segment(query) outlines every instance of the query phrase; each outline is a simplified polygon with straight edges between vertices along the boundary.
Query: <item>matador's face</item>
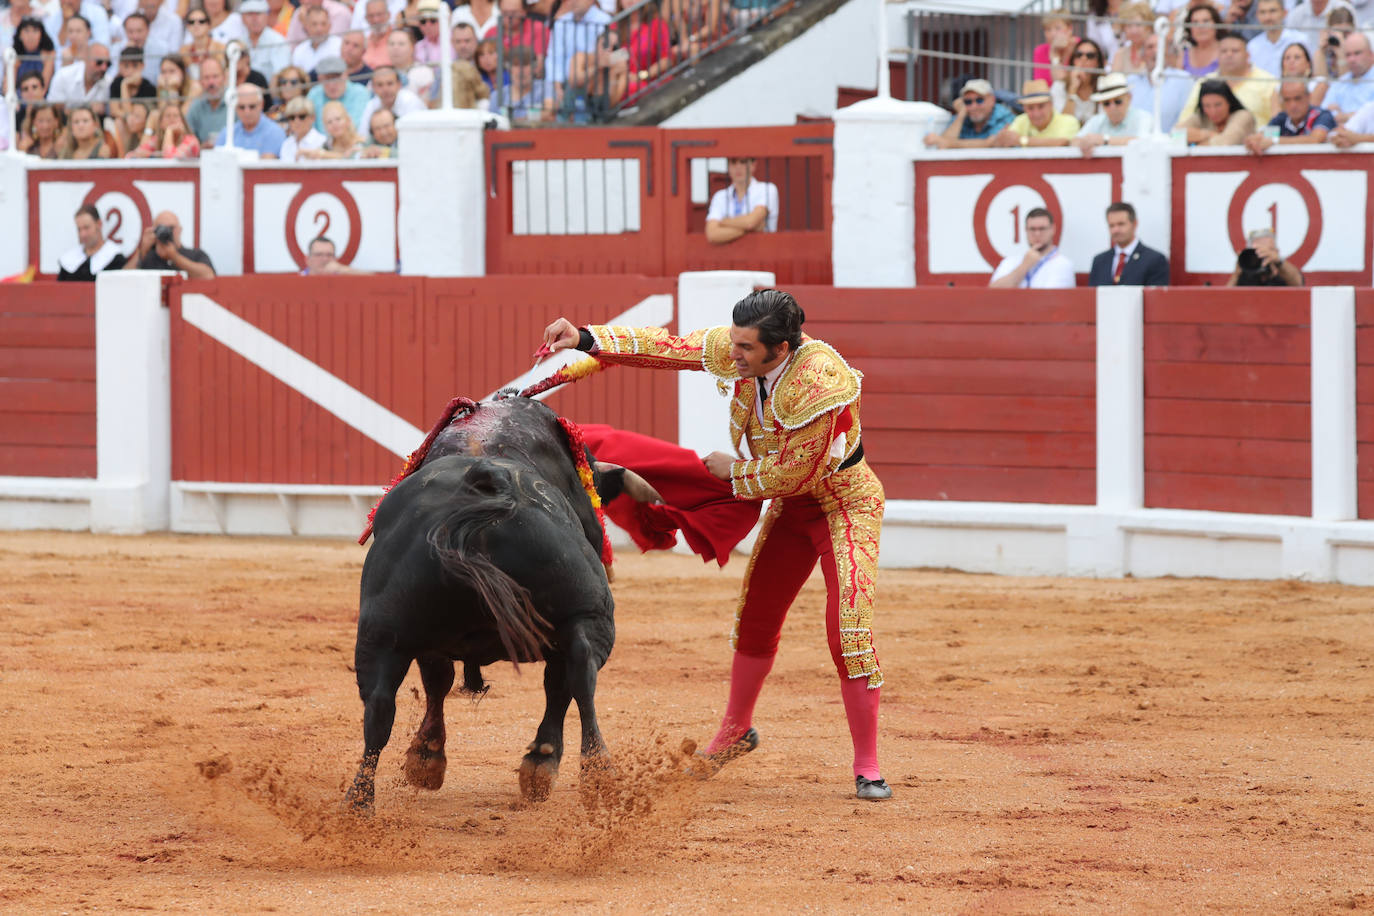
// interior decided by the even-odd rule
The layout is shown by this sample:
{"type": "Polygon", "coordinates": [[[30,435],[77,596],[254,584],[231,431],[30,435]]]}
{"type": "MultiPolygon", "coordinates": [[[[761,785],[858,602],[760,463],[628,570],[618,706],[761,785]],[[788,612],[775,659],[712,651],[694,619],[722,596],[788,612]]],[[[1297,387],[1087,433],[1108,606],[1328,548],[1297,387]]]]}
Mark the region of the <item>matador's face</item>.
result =
{"type": "Polygon", "coordinates": [[[785,341],[771,348],[760,342],[757,328],[732,326],[730,330],[731,347],[729,354],[741,378],[752,378],[765,376],[768,372],[777,367],[787,356],[790,350],[788,343],[785,341]]]}

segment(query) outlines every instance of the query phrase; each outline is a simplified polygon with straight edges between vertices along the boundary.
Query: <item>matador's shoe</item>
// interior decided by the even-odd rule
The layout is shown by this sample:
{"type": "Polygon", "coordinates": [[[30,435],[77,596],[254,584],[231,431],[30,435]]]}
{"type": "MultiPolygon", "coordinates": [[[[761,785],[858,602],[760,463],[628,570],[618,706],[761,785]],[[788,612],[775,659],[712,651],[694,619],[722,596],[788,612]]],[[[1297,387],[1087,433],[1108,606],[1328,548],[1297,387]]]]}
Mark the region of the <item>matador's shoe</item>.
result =
{"type": "Polygon", "coordinates": [[[862,776],[856,776],[856,798],[863,800],[871,800],[875,801],[889,799],[892,795],[891,787],[882,779],[870,780],[862,776]]]}
{"type": "Polygon", "coordinates": [[[721,750],[711,754],[697,753],[689,763],[687,773],[701,779],[710,779],[726,764],[741,757],[757,748],[760,741],[757,731],[751,727],[739,738],[721,750]]]}

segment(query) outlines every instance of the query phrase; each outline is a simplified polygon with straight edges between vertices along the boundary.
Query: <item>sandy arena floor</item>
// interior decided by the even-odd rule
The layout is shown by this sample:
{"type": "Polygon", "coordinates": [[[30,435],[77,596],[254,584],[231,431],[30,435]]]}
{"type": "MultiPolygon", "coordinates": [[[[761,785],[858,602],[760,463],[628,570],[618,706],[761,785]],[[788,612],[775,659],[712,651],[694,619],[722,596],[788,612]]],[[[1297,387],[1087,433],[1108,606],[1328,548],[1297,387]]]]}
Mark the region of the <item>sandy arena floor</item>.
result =
{"type": "Polygon", "coordinates": [[[378,817],[367,823],[337,813],[361,751],[361,706],[350,670],[362,549],[348,542],[0,533],[0,912],[157,911],[202,912],[838,912],[1301,912],[1374,909],[1374,590],[1292,583],[1015,579],[933,572],[884,572],[876,634],[885,672],[881,758],[897,796],[884,805],[854,801],[848,736],[824,640],[818,579],[795,607],[756,720],[764,745],[705,784],[675,778],[671,752],[685,738],[707,739],[724,704],[729,628],[742,560],[721,573],[687,557],[622,555],[618,563],[618,644],[599,681],[600,720],[620,766],[619,795],[589,811],[580,800],[575,756],[546,805],[521,804],[514,770],[543,708],[540,669],[487,668],[494,689],[479,703],[450,699],[448,780],[437,793],[416,791],[401,781],[401,756],[423,713],[415,670],[401,690],[396,730],[378,771],[378,817]]]}

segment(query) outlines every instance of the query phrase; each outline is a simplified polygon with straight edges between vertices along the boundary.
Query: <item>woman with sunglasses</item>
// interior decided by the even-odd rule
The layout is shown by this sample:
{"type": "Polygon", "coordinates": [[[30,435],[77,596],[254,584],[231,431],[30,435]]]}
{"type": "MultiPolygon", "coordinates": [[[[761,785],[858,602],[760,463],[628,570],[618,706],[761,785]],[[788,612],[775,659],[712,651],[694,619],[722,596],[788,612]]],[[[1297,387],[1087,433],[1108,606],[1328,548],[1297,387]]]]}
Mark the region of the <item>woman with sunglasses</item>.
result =
{"type": "Polygon", "coordinates": [[[185,61],[180,55],[168,54],[163,57],[159,66],[158,95],[160,102],[174,101],[181,105],[183,113],[193,100],[203,93],[199,83],[190,77],[185,61]]]}
{"type": "Polygon", "coordinates": [[[287,136],[282,145],[278,158],[285,163],[293,163],[299,160],[302,153],[323,148],[327,140],[326,136],[314,128],[315,114],[314,106],[307,98],[300,96],[293,99],[284,106],[282,121],[287,130],[287,136]]]}
{"type": "Polygon", "coordinates": [[[59,144],[58,159],[70,160],[111,159],[109,147],[105,143],[102,129],[94,112],[89,105],[82,104],[68,107],[68,126],[59,144]]]}
{"type": "Polygon", "coordinates": [[[187,73],[194,80],[199,80],[201,62],[210,56],[224,56],[224,45],[212,38],[209,15],[203,9],[193,9],[187,15],[184,20],[190,41],[181,48],[180,55],[186,62],[187,73]]]}
{"type": "Polygon", "coordinates": [[[1100,73],[1105,68],[1103,51],[1094,40],[1084,38],[1077,43],[1071,57],[1071,67],[1066,71],[1063,79],[1055,81],[1051,88],[1051,94],[1056,110],[1073,116],[1083,125],[1098,111],[1098,104],[1092,99],[1100,73]]]}
{"type": "Polygon", "coordinates": [[[287,105],[292,99],[304,97],[309,87],[309,80],[307,75],[300,67],[288,66],[277,73],[272,82],[271,93],[274,103],[267,113],[269,117],[284,123],[287,105]]]}

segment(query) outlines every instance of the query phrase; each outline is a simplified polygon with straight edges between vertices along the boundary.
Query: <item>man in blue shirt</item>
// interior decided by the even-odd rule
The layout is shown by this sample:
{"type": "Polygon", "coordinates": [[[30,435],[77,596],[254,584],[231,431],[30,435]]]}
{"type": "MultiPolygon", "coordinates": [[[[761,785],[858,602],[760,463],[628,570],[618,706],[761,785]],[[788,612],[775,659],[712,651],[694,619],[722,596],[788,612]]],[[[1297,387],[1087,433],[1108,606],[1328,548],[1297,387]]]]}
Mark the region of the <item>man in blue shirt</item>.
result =
{"type": "Polygon", "coordinates": [[[598,66],[597,55],[600,39],[610,25],[611,17],[593,0],[571,0],[568,11],[559,16],[553,26],[548,47],[545,72],[544,105],[546,110],[563,109],[571,113],[577,96],[584,90],[598,66]]]}
{"type": "Polygon", "coordinates": [[[371,90],[348,79],[346,62],[339,56],[329,56],[320,61],[316,69],[321,83],[310,90],[307,96],[317,112],[315,129],[327,135],[323,121],[323,108],[330,101],[339,101],[344,105],[357,132],[364,135],[366,129],[365,110],[372,97],[371,90]]]}
{"type": "MultiPolygon", "coordinates": [[[[273,120],[263,117],[264,103],[261,89],[254,84],[244,83],[239,86],[236,107],[237,122],[234,126],[234,145],[238,148],[256,150],[263,159],[278,158],[286,135],[284,129],[273,120]]],[[[227,142],[228,125],[215,137],[215,147],[223,147],[227,142]]]]}
{"type": "Polygon", "coordinates": [[[923,139],[926,145],[943,149],[976,148],[1018,145],[1019,138],[1001,136],[1015,117],[1009,107],[997,100],[990,82],[981,78],[967,81],[961,91],[954,118],[942,133],[930,133],[923,139]]]}
{"type": "Polygon", "coordinates": [[[1331,82],[1329,90],[1323,101],[1326,107],[1335,114],[1337,122],[1342,124],[1349,120],[1362,105],[1374,99],[1374,73],[1370,73],[1374,60],[1369,40],[1363,32],[1353,31],[1344,37],[1343,51],[1348,71],[1338,79],[1331,82]]]}
{"type": "Polygon", "coordinates": [[[1282,110],[1267,123],[1270,128],[1277,128],[1278,138],[1272,136],[1273,130],[1253,134],[1246,138],[1245,145],[1252,153],[1259,155],[1276,144],[1316,144],[1326,142],[1329,132],[1336,130],[1336,120],[1331,111],[1311,105],[1309,89],[1304,81],[1281,83],[1279,91],[1282,110]]]}

